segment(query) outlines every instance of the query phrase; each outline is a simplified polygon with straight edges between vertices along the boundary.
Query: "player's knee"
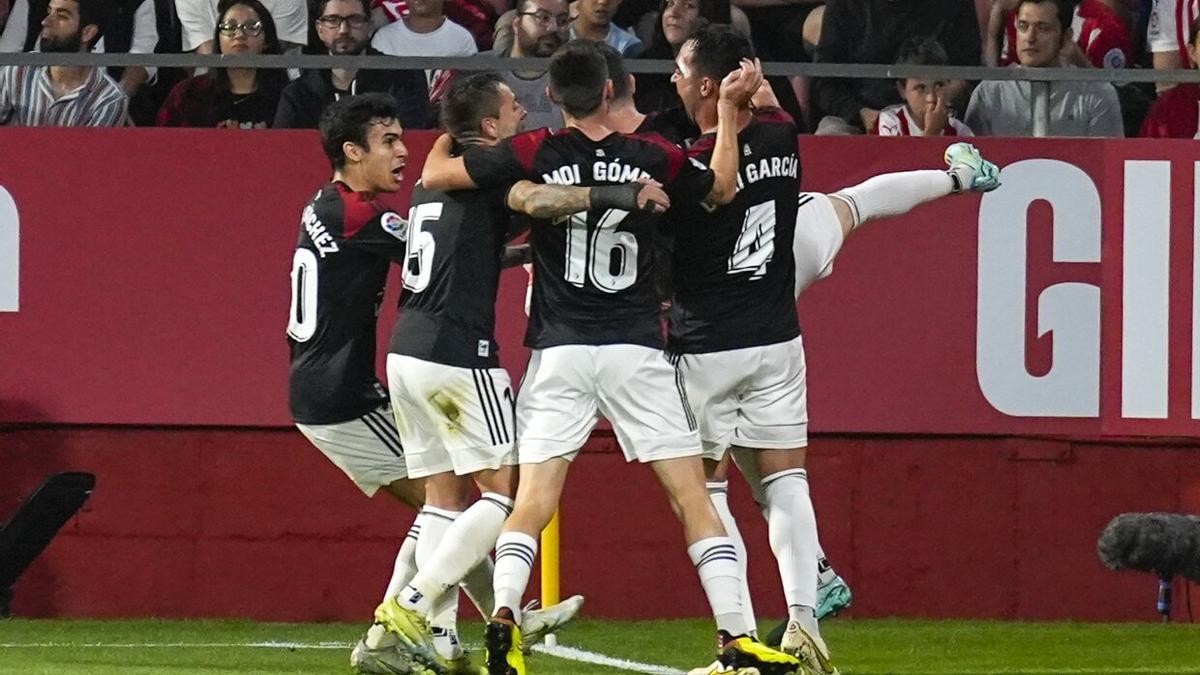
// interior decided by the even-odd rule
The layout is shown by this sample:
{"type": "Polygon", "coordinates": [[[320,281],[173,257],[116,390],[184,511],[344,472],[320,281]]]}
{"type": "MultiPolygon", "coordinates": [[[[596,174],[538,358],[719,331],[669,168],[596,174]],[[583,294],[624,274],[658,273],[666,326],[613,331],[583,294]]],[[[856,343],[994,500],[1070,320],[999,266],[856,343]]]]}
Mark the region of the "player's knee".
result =
{"type": "Polygon", "coordinates": [[[471,485],[469,480],[448,472],[426,477],[425,488],[426,504],[437,508],[462,512],[471,504],[471,485]]]}

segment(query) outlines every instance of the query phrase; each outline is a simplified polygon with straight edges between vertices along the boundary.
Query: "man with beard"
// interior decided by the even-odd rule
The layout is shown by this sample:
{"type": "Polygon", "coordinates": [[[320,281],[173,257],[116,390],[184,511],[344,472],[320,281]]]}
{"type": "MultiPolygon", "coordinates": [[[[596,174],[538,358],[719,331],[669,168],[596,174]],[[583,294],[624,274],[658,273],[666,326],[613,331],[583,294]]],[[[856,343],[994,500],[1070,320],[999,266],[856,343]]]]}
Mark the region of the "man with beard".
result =
{"type": "MultiPolygon", "coordinates": [[[[128,99],[118,84],[102,70],[83,66],[14,66],[0,69],[0,123],[19,126],[120,126],[126,122],[128,99]]],[[[112,10],[107,0],[51,0],[47,17],[42,21],[41,48],[43,52],[70,53],[88,53],[103,33],[103,28],[109,21],[112,10]]]]}
{"type": "MultiPolygon", "coordinates": [[[[504,15],[510,16],[514,38],[511,47],[505,50],[494,50],[482,54],[516,58],[548,58],[567,40],[570,18],[567,0],[520,0],[515,13],[504,15]]],[[[527,113],[522,126],[522,131],[541,128],[560,129],[563,125],[562,109],[551,100],[547,93],[549,78],[547,71],[508,71],[500,73],[527,113]]]]}
{"type": "MultiPolygon", "coordinates": [[[[306,70],[299,79],[289,84],[282,92],[274,124],[274,128],[316,128],[323,112],[328,105],[344,96],[373,92],[389,93],[396,101],[401,125],[406,129],[429,128],[433,122],[424,75],[419,71],[391,70],[358,70],[350,68],[335,68],[330,70],[316,69],[306,70]]],[[[319,0],[314,7],[316,33],[330,55],[376,55],[381,53],[369,46],[373,31],[368,0],[319,0]]]]}

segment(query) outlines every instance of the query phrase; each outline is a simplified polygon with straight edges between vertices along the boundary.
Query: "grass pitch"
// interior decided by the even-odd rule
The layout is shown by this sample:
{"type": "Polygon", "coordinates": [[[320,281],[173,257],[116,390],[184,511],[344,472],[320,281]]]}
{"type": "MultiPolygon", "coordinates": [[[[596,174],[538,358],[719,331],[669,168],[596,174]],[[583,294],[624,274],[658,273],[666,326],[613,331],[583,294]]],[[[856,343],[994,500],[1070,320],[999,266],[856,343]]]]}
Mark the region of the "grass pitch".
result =
{"type": "MultiPolygon", "coordinates": [[[[1200,674],[1200,629],[1197,625],[1040,623],[1014,623],[967,621],[836,620],[822,626],[838,664],[845,674],[905,675],[954,673],[963,675],[1174,674],[1200,674]]],[[[348,649],[365,627],[357,624],[281,624],[235,621],[51,621],[0,620],[0,673],[18,675],[53,674],[83,675],[349,673],[348,649]]],[[[607,656],[684,670],[710,662],[712,654],[711,625],[706,621],[616,622],[581,620],[560,635],[560,643],[607,656]]],[[[535,654],[527,661],[534,675],[584,675],[631,672],[535,654]]],[[[477,641],[482,629],[478,623],[462,626],[467,643],[477,641]]]]}

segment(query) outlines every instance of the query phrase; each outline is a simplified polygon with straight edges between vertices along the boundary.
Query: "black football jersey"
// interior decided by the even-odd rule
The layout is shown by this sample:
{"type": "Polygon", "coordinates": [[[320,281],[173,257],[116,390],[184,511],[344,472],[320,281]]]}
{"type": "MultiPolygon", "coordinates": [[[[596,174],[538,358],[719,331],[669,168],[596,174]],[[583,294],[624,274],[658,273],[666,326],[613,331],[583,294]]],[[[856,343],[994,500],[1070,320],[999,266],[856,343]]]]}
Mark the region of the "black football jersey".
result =
{"type": "Polygon", "coordinates": [[[676,145],[683,145],[685,141],[699,135],[699,130],[681,107],[675,107],[663,110],[653,111],[647,114],[635,132],[637,134],[657,133],[676,145]]]}
{"type": "Polygon", "coordinates": [[[291,355],[289,404],[294,421],[305,424],[334,424],[357,418],[387,401],[387,395],[375,375],[376,323],[391,260],[403,258],[406,226],[401,216],[374,202],[374,195],[355,192],[341,182],[324,185],[303,211],[299,239],[292,264],[292,295],[287,334],[291,355]]]}
{"type": "MultiPolygon", "coordinates": [[[[551,222],[534,222],[529,236],[533,247],[534,281],[526,344],[533,349],[569,344],[636,344],[659,348],[663,346],[658,294],[654,280],[654,234],[662,218],[652,213],[610,209],[582,212],[551,222]]],[[[520,134],[492,148],[472,148],[463,155],[469,175],[480,188],[491,189],[526,178],[537,182],[587,186],[622,184],[647,176],[663,184],[673,203],[700,203],[712,189],[713,173],[688,159],[683,151],[658,135],[633,136],[615,133],[595,142],[576,129],[568,128],[552,133],[544,129],[520,134]]]]}
{"type": "MultiPolygon", "coordinates": [[[[738,196],[729,204],[711,211],[688,204],[670,208],[667,221],[674,236],[673,275],[674,300],[669,315],[669,347],[674,352],[694,353],[743,348],[787,341],[799,335],[794,289],[795,265],[792,251],[800,176],[796,125],[782,109],[758,109],[750,123],[739,134],[738,196]]],[[[687,153],[699,162],[708,163],[716,136],[708,133],[692,143],[687,153]]]]}
{"type": "Polygon", "coordinates": [[[499,368],[497,343],[494,337],[495,305],[501,268],[500,255],[509,236],[510,212],[504,204],[506,190],[462,191],[447,193],[427,190],[419,182],[413,189],[409,219],[408,246],[404,264],[404,293],[400,302],[401,311],[391,337],[390,352],[462,368],[499,368]]]}

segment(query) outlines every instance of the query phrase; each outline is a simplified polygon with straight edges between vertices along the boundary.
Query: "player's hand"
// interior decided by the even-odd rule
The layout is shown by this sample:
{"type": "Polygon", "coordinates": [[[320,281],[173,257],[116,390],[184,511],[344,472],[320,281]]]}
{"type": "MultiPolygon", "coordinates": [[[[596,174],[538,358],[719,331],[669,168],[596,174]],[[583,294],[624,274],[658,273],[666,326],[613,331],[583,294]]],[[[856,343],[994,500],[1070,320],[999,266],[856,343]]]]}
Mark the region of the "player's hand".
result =
{"type": "Polygon", "coordinates": [[[945,96],[938,95],[934,102],[928,102],[925,107],[925,119],[923,132],[925,136],[940,136],[949,123],[949,111],[945,96]]]}
{"type": "Polygon", "coordinates": [[[763,81],[750,100],[750,105],[752,109],[771,108],[776,108],[781,107],[779,102],[769,82],[764,79],[763,81]]]}
{"type": "Polygon", "coordinates": [[[657,213],[665,212],[670,206],[670,201],[668,196],[660,183],[651,179],[638,179],[643,185],[637,196],[637,203],[639,210],[657,213]]]}
{"type": "Polygon", "coordinates": [[[748,106],[751,99],[762,83],[763,79],[761,64],[758,59],[751,60],[743,59],[739,69],[728,74],[721,82],[719,96],[719,101],[735,105],[740,108],[748,106]]]}

